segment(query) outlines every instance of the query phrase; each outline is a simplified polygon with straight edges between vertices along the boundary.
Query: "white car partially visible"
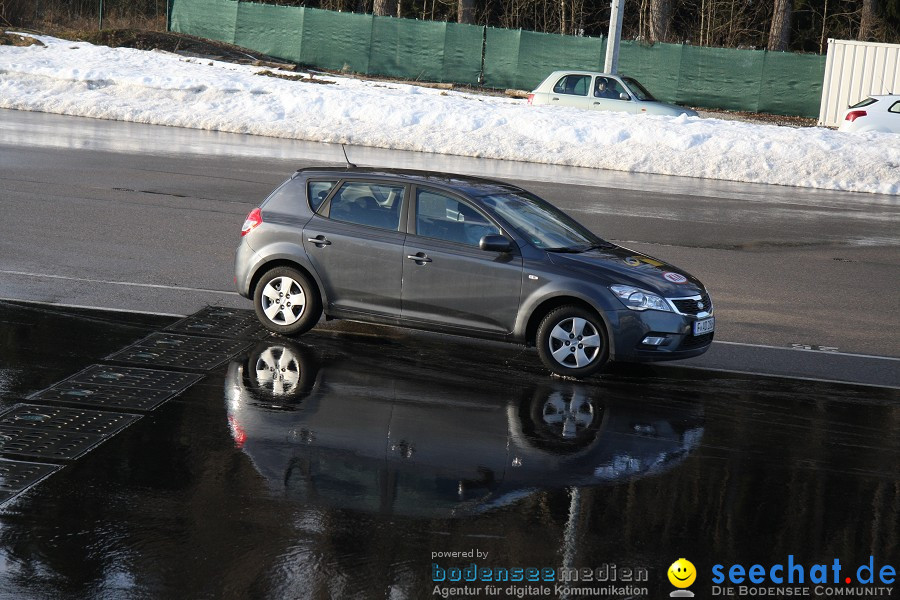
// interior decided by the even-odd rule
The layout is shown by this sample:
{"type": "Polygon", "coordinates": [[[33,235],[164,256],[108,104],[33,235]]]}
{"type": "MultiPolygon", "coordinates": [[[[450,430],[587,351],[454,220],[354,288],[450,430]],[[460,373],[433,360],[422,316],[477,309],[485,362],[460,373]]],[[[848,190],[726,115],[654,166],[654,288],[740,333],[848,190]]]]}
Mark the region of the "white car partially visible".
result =
{"type": "Polygon", "coordinates": [[[839,131],[856,132],[867,132],[871,131],[900,133],[900,95],[876,95],[871,96],[848,108],[839,127],[839,131]]]}
{"type": "Polygon", "coordinates": [[[528,97],[528,105],[550,105],[574,107],[583,109],[674,116],[684,115],[691,116],[699,116],[696,111],[656,100],[648,90],[632,77],[585,71],[556,71],[547,77],[528,97]]]}

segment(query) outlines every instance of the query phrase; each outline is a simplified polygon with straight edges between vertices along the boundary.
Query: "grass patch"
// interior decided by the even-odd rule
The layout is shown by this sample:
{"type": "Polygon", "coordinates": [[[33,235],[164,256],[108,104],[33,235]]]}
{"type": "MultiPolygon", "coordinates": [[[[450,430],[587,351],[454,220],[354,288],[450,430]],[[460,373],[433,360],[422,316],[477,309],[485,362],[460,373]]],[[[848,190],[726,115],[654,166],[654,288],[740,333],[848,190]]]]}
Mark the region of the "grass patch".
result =
{"type": "Polygon", "coordinates": [[[0,45],[7,45],[23,47],[34,45],[41,46],[45,46],[45,44],[39,40],[29,36],[0,32],[0,45]]]}
{"type": "Polygon", "coordinates": [[[293,75],[273,72],[266,70],[255,73],[258,75],[283,79],[287,80],[321,84],[334,84],[334,81],[330,81],[318,79],[309,76],[299,75],[293,75]]]}

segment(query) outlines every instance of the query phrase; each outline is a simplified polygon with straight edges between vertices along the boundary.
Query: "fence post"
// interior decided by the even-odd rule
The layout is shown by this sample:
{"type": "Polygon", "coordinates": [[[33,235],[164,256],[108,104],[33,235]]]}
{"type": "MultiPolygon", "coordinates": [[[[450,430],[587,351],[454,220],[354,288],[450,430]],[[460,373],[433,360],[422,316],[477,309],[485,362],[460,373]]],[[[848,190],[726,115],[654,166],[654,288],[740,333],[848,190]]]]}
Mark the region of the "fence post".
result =
{"type": "Polygon", "coordinates": [[[485,68],[485,60],[487,41],[487,25],[484,25],[482,29],[482,39],[481,58],[481,62],[479,74],[478,79],[478,84],[483,87],[485,83],[485,78],[484,74],[485,68]]]}
{"type": "Polygon", "coordinates": [[[103,0],[99,0],[99,30],[102,31],[103,25],[103,0]]]}

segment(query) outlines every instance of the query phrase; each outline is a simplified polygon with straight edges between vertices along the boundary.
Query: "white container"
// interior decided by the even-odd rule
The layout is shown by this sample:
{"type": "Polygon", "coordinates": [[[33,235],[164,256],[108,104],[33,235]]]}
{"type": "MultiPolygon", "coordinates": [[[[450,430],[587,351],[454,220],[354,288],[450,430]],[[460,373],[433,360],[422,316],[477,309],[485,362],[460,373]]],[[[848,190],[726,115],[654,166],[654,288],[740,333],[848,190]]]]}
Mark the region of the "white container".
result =
{"type": "Polygon", "coordinates": [[[871,95],[900,94],[900,45],[892,44],[829,39],[818,125],[837,127],[844,112],[848,107],[871,95]]]}

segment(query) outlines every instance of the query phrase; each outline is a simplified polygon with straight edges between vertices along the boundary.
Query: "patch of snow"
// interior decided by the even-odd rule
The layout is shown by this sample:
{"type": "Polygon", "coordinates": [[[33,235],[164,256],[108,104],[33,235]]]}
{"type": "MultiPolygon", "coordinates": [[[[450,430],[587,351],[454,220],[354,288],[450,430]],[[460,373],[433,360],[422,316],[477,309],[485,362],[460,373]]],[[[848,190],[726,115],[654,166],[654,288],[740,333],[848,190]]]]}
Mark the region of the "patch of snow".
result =
{"type": "Polygon", "coordinates": [[[331,84],[292,81],[256,75],[264,68],[179,56],[170,53],[111,48],[35,35],[47,46],[0,47],[0,108],[17,109],[314,141],[335,142],[395,149],[583,167],[896,195],[900,194],[900,135],[880,133],[853,134],[821,128],[793,128],[686,116],[672,117],[588,111],[571,108],[526,105],[524,101],[416,86],[319,75],[315,78],[331,84]]]}

